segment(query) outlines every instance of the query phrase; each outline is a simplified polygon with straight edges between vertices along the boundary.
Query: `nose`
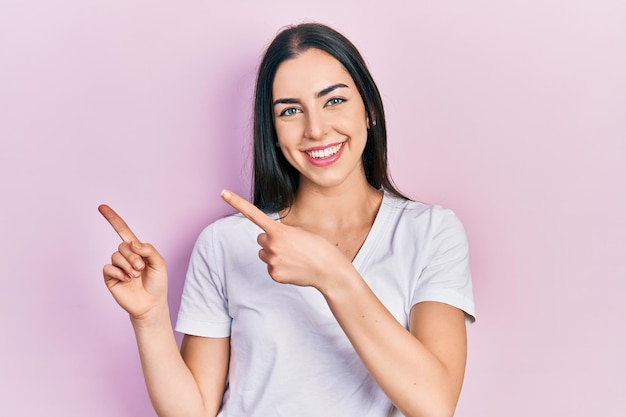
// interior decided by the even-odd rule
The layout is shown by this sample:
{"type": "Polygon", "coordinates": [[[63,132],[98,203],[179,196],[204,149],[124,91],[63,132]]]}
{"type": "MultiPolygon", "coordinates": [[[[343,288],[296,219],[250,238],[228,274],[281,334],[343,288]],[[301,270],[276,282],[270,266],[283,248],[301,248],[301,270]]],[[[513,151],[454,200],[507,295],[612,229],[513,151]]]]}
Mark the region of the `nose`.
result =
{"type": "Polygon", "coordinates": [[[306,112],[306,122],[304,136],[309,139],[315,140],[319,140],[323,138],[326,134],[326,128],[324,120],[322,115],[317,112],[313,111],[306,112]]]}

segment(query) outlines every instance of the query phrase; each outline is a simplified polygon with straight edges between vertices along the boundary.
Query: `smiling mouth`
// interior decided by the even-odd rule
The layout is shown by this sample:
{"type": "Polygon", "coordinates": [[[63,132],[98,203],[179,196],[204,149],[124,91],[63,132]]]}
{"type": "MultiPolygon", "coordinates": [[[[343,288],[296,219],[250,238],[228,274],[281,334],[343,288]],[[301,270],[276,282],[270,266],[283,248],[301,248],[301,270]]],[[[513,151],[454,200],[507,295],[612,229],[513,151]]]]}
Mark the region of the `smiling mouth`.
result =
{"type": "Polygon", "coordinates": [[[324,149],[320,149],[305,151],[306,154],[315,159],[322,159],[330,157],[338,153],[339,151],[346,142],[343,142],[336,145],[331,146],[324,149]]]}

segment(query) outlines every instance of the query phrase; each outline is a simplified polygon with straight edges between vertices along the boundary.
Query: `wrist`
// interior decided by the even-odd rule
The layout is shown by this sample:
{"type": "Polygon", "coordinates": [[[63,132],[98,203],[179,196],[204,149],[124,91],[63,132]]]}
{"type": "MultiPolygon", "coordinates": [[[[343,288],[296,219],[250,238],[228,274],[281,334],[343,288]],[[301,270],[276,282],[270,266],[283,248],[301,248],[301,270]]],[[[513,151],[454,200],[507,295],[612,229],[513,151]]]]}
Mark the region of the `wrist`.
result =
{"type": "Polygon", "coordinates": [[[353,294],[355,289],[364,281],[352,264],[348,262],[340,267],[335,269],[333,273],[317,288],[327,300],[339,299],[346,295],[353,294]]]}
{"type": "Polygon", "coordinates": [[[134,329],[142,329],[162,326],[164,324],[171,326],[169,311],[169,307],[166,302],[165,305],[155,306],[143,314],[135,316],[129,315],[131,323],[134,329]]]}

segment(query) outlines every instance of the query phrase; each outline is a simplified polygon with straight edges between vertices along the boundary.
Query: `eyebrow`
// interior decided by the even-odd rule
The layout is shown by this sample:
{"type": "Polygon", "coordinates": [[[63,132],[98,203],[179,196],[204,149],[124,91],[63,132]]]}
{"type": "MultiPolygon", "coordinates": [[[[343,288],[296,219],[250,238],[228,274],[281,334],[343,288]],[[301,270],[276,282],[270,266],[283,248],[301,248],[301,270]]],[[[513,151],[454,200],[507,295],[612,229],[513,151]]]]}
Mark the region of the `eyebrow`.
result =
{"type": "MultiPolygon", "coordinates": [[[[330,93],[339,88],[350,88],[345,84],[341,83],[337,83],[323,89],[315,94],[316,98],[322,97],[330,93]]],[[[299,103],[299,100],[292,98],[280,98],[272,102],[273,106],[280,104],[295,104],[299,103]]]]}
{"type": "Polygon", "coordinates": [[[348,88],[348,86],[342,83],[338,83],[333,85],[332,85],[322,90],[316,94],[316,97],[319,98],[324,96],[339,88],[348,88]]]}

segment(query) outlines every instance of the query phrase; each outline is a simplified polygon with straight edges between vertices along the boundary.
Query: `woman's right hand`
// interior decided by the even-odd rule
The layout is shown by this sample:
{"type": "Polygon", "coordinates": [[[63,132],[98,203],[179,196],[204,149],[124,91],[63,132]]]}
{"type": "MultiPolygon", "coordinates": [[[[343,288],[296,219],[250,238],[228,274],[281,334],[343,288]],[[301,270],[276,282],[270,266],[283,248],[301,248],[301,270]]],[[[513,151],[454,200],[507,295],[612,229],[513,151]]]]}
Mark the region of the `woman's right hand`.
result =
{"type": "Polygon", "coordinates": [[[103,270],[104,281],[114,298],[121,307],[128,312],[132,320],[143,322],[147,322],[163,313],[163,309],[167,309],[167,273],[165,261],[151,244],[141,243],[125,222],[116,212],[106,205],[101,205],[97,209],[107,220],[122,239],[117,251],[111,255],[111,264],[104,265],[103,270]]]}

